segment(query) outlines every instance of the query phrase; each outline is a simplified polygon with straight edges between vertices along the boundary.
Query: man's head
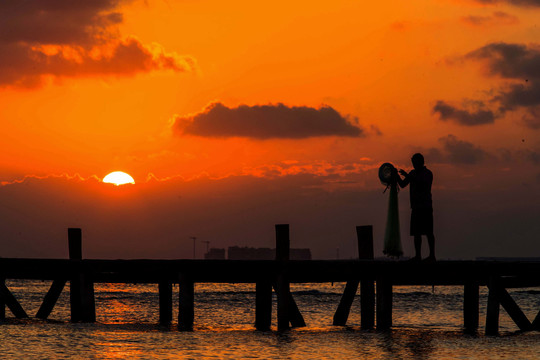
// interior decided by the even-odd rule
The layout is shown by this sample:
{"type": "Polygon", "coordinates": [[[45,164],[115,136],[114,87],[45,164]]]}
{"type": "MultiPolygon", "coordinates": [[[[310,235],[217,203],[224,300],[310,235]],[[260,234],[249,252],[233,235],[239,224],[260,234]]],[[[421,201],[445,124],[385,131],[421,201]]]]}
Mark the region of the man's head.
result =
{"type": "Polygon", "coordinates": [[[415,153],[412,157],[411,159],[414,169],[418,170],[422,168],[424,165],[424,159],[423,155],[419,153],[415,153]]]}

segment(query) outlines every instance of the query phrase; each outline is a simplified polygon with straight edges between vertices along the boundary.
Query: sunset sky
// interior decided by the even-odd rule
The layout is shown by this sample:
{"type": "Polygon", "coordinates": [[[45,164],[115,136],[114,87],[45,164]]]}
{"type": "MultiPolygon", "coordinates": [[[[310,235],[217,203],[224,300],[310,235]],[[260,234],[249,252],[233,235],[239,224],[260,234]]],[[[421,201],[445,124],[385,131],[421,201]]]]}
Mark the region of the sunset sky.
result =
{"type": "MultiPolygon", "coordinates": [[[[193,235],[217,248],[234,245],[273,247],[275,223],[291,223],[291,246],[312,248],[314,258],[352,257],[356,255],[355,225],[374,224],[376,256],[381,255],[388,194],[377,178],[377,168],[385,161],[409,171],[411,154],[421,151],[434,175],[435,232],[438,258],[473,258],[479,256],[540,256],[540,0],[419,0],[387,2],[333,1],[98,0],[88,1],[50,0],[5,0],[0,3],[0,122],[3,128],[0,149],[0,257],[65,257],[67,253],[66,227],[82,227],[85,256],[111,258],[191,258],[193,235]],[[135,178],[136,185],[116,186],[100,182],[105,175],[120,169],[135,178]]],[[[408,235],[409,202],[407,189],[399,193],[402,239],[406,255],[412,255],[412,242],[408,235]]],[[[205,246],[200,242],[198,258],[205,246]]]]}

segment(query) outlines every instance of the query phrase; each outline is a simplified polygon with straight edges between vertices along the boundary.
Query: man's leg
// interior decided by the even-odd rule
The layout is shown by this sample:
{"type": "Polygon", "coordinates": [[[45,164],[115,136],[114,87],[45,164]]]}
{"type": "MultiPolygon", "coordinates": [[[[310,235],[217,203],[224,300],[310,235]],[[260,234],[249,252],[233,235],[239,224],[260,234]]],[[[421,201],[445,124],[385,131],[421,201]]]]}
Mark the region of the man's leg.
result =
{"type": "Polygon", "coordinates": [[[415,258],[420,259],[421,259],[421,250],[422,240],[421,235],[415,235],[414,238],[415,256],[415,258]]]}

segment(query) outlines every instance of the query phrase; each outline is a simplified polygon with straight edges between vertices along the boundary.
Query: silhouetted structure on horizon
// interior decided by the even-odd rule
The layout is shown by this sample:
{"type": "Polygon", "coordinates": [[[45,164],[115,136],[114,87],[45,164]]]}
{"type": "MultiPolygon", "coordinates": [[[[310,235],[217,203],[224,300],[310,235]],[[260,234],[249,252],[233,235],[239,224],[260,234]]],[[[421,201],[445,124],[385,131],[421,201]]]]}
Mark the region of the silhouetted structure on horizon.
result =
{"type": "MultiPolygon", "coordinates": [[[[227,248],[227,257],[225,248],[211,248],[208,252],[204,254],[204,259],[209,260],[226,260],[224,259],[233,260],[275,260],[276,256],[276,250],[273,248],[262,248],[246,247],[232,246],[227,248]]],[[[308,248],[290,248],[290,260],[312,260],[311,250],[308,248]]]]}
{"type": "Polygon", "coordinates": [[[219,248],[210,248],[209,251],[204,254],[204,259],[207,260],[225,260],[226,256],[225,249],[219,248]]]}

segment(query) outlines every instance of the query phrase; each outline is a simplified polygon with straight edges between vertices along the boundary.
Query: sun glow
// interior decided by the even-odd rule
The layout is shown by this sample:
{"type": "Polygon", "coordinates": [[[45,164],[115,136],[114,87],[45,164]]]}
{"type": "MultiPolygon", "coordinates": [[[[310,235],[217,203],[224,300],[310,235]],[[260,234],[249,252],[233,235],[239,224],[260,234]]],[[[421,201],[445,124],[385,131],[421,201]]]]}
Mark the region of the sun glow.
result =
{"type": "Polygon", "coordinates": [[[120,171],[114,171],[105,176],[102,181],[105,183],[111,183],[116,185],[117,186],[127,184],[135,184],[135,182],[133,178],[128,174],[124,172],[120,171]]]}

